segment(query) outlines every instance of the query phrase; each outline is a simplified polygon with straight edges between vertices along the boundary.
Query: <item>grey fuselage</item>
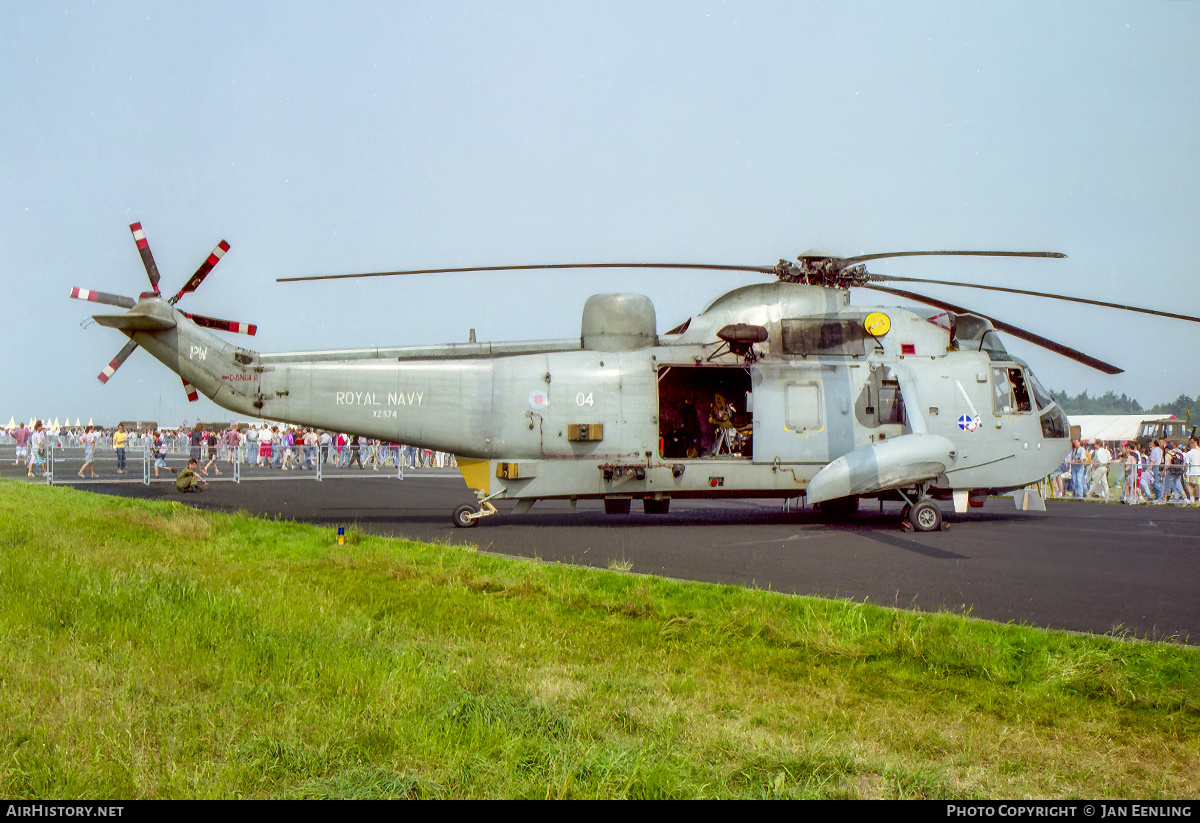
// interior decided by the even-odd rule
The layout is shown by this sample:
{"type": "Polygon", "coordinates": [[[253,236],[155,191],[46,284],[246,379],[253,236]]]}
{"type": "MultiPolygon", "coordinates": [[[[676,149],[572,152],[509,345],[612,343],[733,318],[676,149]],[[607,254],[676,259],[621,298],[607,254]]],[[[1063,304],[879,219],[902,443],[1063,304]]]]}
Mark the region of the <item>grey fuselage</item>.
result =
{"type": "Polygon", "coordinates": [[[140,345],[218,404],[236,413],[451,452],[457,456],[469,486],[509,498],[799,496],[826,466],[826,483],[834,482],[821,496],[874,494],[924,481],[941,490],[1014,489],[1044,477],[1060,463],[1070,443],[1061,429],[1066,420],[1037,384],[1027,366],[981,336],[968,339],[952,336],[952,318],[943,312],[850,306],[848,291],[782,283],[747,286],[724,295],[674,333],[656,334],[650,301],[632,295],[597,295],[598,307],[585,309],[582,338],[502,344],[260,354],[230,344],[197,326],[161,301],[142,301],[132,312],[175,317],[176,327],[159,331],[127,331],[140,345]],[[765,340],[733,350],[717,337],[722,330],[736,326],[765,330],[765,340]],[[884,334],[860,331],[868,315],[884,314],[890,326],[884,334]],[[829,482],[833,463],[841,457],[844,478],[829,482]]]}

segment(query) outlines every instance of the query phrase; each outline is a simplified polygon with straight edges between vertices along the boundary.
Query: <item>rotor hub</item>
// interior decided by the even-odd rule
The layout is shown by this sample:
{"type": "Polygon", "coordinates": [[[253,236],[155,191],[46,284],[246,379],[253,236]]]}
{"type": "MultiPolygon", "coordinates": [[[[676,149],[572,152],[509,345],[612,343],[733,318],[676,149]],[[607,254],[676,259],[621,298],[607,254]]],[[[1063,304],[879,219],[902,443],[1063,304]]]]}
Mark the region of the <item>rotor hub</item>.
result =
{"type": "Polygon", "coordinates": [[[774,268],[774,273],[780,281],[784,282],[842,289],[863,285],[869,281],[871,275],[862,264],[844,267],[839,258],[832,257],[800,256],[797,263],[781,259],[774,268]]]}

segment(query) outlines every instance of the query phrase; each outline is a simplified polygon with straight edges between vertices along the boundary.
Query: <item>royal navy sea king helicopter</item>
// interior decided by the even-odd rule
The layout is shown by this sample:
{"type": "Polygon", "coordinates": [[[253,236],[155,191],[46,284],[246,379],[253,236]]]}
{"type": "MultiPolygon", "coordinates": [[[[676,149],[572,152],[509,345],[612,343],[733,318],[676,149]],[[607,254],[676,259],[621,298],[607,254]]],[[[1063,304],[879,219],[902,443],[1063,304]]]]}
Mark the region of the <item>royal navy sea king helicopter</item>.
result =
{"type": "MultiPolygon", "coordinates": [[[[464,528],[495,512],[494,499],[514,500],[519,515],[542,499],[603,499],[606,512],[623,515],[637,499],[648,513],[666,513],[672,498],[798,498],[832,513],[852,513],[863,496],[902,499],[904,525],[925,532],[942,527],[940,500],[950,500],[958,513],[994,494],[1023,488],[1052,472],[1069,448],[1067,418],[1023,361],[1006,352],[1000,330],[1112,375],[1121,369],[988,316],[882,283],[937,281],[871,274],[863,264],[876,259],[921,255],[1064,257],[1050,252],[902,252],[843,258],[814,252],[769,267],[696,264],[559,264],[281,278],[286,281],[449,272],[576,268],[709,269],[761,273],[775,280],[732,290],[677,327],[660,335],[650,298],[634,294],[597,294],[586,300],[579,339],[277,353],[260,353],[222,340],[209,329],[255,334],[256,326],[182,312],[174,304],[198,287],[229,247],[223,240],[178,293],[168,299],[158,290],[159,275],[140,223],[130,226],[152,286],[137,299],[73,288],[70,296],[127,308],[123,314],[95,315],[96,323],[122,331],[130,340],[98,377],[105,382],[139,345],[180,376],[191,400],[199,393],[240,414],[452,452],[479,505],[458,507],[452,521],[464,528]],[[850,288],[868,287],[930,308],[851,306],[850,288]]],[[[973,284],[979,288],[1124,309],[1198,322],[1200,318],[1052,294],[973,284]]],[[[1040,509],[1040,498],[1024,495],[1025,504],[1040,509]]]]}

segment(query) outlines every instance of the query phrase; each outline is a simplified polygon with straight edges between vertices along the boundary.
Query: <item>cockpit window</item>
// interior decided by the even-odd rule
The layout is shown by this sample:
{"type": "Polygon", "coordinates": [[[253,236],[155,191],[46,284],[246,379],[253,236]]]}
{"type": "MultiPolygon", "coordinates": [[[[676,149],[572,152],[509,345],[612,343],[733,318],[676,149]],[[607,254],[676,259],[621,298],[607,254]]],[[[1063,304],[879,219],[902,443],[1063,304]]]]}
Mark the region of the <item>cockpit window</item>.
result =
{"type": "Polygon", "coordinates": [[[1060,409],[1055,408],[1048,411],[1041,416],[1040,420],[1043,437],[1050,439],[1065,439],[1068,435],[1068,423],[1067,419],[1060,409]]]}
{"type": "Polygon", "coordinates": [[[1033,410],[1024,372],[1021,368],[1013,367],[992,367],[994,412],[1000,414],[1026,413],[1033,410]]]}

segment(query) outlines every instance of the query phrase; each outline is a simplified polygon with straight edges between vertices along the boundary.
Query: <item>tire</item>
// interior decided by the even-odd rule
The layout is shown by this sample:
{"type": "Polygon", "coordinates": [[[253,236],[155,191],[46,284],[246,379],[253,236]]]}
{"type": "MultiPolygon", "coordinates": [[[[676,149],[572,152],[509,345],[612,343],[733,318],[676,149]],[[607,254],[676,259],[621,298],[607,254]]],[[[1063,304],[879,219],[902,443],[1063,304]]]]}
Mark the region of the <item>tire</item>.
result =
{"type": "Polygon", "coordinates": [[[642,502],[645,514],[667,514],[669,510],[670,498],[659,499],[649,498],[643,498],[642,502]]]}
{"type": "Polygon", "coordinates": [[[470,517],[473,514],[478,510],[474,506],[468,505],[462,505],[454,510],[452,517],[452,521],[456,527],[463,528],[470,528],[477,525],[479,519],[470,517]]]}
{"type": "Polygon", "coordinates": [[[632,500],[629,498],[604,498],[604,509],[606,514],[611,515],[626,515],[630,513],[632,500]]]}
{"type": "Polygon", "coordinates": [[[917,532],[928,532],[940,530],[942,523],[942,516],[940,508],[937,504],[929,500],[922,500],[913,507],[909,515],[909,522],[917,532]]]}

